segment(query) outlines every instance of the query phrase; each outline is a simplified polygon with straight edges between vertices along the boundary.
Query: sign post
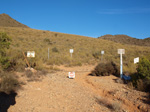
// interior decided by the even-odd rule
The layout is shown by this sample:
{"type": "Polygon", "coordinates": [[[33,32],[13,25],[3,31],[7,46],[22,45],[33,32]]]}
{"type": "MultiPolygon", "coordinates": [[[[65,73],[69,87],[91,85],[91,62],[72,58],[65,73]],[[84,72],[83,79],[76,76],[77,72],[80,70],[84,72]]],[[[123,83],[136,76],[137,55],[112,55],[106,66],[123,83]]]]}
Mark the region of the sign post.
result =
{"type": "Polygon", "coordinates": [[[135,58],[134,59],[134,64],[138,63],[139,61],[139,57],[135,58]]]}
{"type": "Polygon", "coordinates": [[[34,59],[35,55],[35,51],[27,51],[27,57],[33,57],[34,59]]]}
{"type": "Polygon", "coordinates": [[[23,55],[25,59],[26,63],[30,69],[30,65],[26,57],[24,52],[22,50],[23,55]]]}
{"type": "Polygon", "coordinates": [[[68,72],[68,75],[69,79],[74,79],[75,77],[75,72],[68,72]]]}
{"type": "Polygon", "coordinates": [[[102,62],[103,58],[104,51],[101,51],[101,60],[102,62]]]}
{"type": "Polygon", "coordinates": [[[72,49],[70,49],[71,57],[72,59],[72,53],[75,51],[72,49]]]}
{"type": "Polygon", "coordinates": [[[120,54],[120,78],[122,78],[123,72],[123,65],[122,54],[125,54],[125,49],[118,49],[118,54],[120,54]]]}
{"type": "Polygon", "coordinates": [[[48,61],[49,59],[49,47],[48,49],[48,61]]]}

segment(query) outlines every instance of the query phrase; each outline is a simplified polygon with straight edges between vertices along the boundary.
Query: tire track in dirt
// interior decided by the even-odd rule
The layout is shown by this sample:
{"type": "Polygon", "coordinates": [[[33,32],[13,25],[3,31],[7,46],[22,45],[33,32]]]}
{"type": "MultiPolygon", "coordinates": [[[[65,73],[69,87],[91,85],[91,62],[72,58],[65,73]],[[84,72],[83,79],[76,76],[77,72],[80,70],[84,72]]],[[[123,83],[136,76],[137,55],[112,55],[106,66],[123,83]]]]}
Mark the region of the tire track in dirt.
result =
{"type": "MultiPolygon", "coordinates": [[[[82,78],[81,76],[79,80],[78,78],[78,82],[84,84],[82,85],[86,86],[93,91],[96,97],[99,98],[103,97],[105,99],[111,102],[117,101],[121,102],[123,110],[128,110],[128,112],[145,112],[145,109],[138,109],[139,104],[135,104],[137,103],[131,101],[128,99],[126,99],[117,94],[112,90],[110,89],[109,91],[104,88],[100,87],[98,87],[98,85],[89,79],[95,78],[94,79],[96,78],[92,76],[88,76],[89,73],[84,73],[86,74],[82,75],[82,78]]],[[[120,84],[116,84],[119,85],[123,85],[121,86],[123,89],[124,85],[120,84]]],[[[100,81],[98,82],[102,84],[99,86],[103,86],[104,84],[103,85],[100,81]]],[[[96,77],[99,78],[103,78],[101,77],[96,77]]],[[[107,76],[110,77],[112,76],[107,76]]],[[[116,76],[115,78],[117,79],[116,76]]],[[[112,78],[111,80],[113,80],[112,78]]],[[[107,83],[106,81],[105,83],[107,83]]],[[[112,82],[111,84],[113,84],[112,82]]],[[[113,77],[114,79],[114,76],[113,77]]]]}

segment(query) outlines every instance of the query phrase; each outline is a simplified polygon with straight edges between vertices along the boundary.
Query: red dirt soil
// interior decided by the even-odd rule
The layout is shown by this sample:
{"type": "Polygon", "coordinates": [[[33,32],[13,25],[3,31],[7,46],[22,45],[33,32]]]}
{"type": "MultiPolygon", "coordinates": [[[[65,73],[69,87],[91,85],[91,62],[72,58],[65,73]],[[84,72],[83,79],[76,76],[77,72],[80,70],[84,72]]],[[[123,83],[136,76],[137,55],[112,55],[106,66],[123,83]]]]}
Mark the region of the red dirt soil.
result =
{"type": "MultiPolygon", "coordinates": [[[[15,105],[10,107],[8,111],[8,112],[149,112],[150,110],[148,111],[149,105],[146,101],[148,100],[148,96],[147,93],[141,92],[134,90],[130,89],[124,84],[116,83],[115,80],[119,78],[116,77],[111,75],[112,76],[99,77],[91,76],[87,75],[93,70],[95,66],[93,66],[87,65],[89,66],[73,67],[69,67],[59,66],[60,71],[58,71],[54,73],[49,73],[45,76],[43,76],[42,80],[36,81],[32,81],[28,82],[26,78],[22,79],[26,84],[21,87],[24,89],[19,90],[16,99],[16,103],[15,105]],[[68,72],[73,72],[77,73],[75,79],[71,79],[67,78],[68,72]]],[[[21,80],[22,77],[19,72],[18,73],[17,73],[21,80]]]]}

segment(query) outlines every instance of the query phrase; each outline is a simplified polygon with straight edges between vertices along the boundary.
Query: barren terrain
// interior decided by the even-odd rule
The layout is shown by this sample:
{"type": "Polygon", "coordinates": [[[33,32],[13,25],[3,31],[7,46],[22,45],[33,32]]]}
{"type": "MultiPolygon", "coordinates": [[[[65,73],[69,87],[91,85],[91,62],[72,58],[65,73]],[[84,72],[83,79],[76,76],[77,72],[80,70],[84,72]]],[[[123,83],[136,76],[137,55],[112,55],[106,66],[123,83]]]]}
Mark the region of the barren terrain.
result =
{"type": "MultiPolygon", "coordinates": [[[[43,76],[41,80],[35,81],[26,81],[24,78],[23,81],[27,84],[23,85],[22,89],[18,91],[18,94],[16,98],[16,104],[8,109],[8,112],[113,112],[111,111],[118,112],[148,112],[149,105],[148,98],[148,94],[143,92],[141,92],[134,90],[129,89],[126,85],[118,83],[116,83],[117,77],[111,75],[111,76],[100,77],[88,76],[89,73],[93,70],[95,66],[89,66],[84,65],[86,66],[76,67],[69,67],[59,66],[60,71],[55,72],[53,73],[49,73],[45,76],[43,76]],[[67,76],[69,71],[73,72],[73,70],[76,74],[76,75],[75,79],[69,79],[67,76]]],[[[21,80],[22,77],[20,73],[17,73],[21,80]]]]}

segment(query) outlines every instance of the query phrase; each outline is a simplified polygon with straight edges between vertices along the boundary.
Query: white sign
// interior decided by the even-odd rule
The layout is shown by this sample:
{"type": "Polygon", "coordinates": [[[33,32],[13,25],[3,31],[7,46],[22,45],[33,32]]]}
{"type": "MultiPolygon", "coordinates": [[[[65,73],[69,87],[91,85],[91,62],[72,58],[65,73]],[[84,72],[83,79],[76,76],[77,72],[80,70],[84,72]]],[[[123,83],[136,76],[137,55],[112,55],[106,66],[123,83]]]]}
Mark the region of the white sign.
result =
{"type": "Polygon", "coordinates": [[[71,78],[75,78],[75,72],[68,72],[68,77],[71,78]]]}
{"type": "Polygon", "coordinates": [[[125,49],[118,49],[118,54],[125,54],[125,49]]]}
{"type": "Polygon", "coordinates": [[[35,57],[35,51],[27,51],[27,57],[35,57]]]}
{"type": "Polygon", "coordinates": [[[104,54],[104,51],[101,51],[101,54],[104,54]]]}
{"type": "Polygon", "coordinates": [[[139,57],[135,58],[134,59],[134,64],[138,63],[139,61],[139,57]]]}
{"type": "Polygon", "coordinates": [[[72,49],[70,49],[70,53],[73,53],[74,50],[72,49]]]}

